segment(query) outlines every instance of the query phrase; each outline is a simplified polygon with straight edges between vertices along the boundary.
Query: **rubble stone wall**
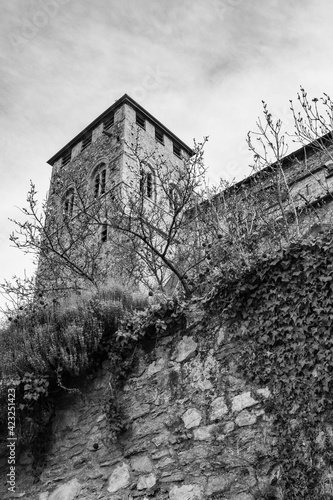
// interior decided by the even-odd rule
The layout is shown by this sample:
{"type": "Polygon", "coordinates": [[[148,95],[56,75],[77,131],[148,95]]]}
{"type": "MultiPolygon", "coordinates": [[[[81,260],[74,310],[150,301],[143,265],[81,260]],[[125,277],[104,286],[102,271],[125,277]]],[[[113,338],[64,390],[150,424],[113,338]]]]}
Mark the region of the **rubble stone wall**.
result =
{"type": "Polygon", "coordinates": [[[39,482],[33,484],[32,459],[26,449],[20,456],[17,471],[16,495],[20,495],[26,500],[123,500],[136,497],[177,500],[198,500],[208,498],[235,500],[254,500],[260,491],[264,491],[278,472],[274,466],[274,453],[276,441],[269,416],[264,413],[263,404],[270,396],[269,388],[257,388],[247,385],[236,370],[237,351],[229,339],[228,332],[217,318],[202,322],[201,314],[194,310],[187,318],[187,328],[181,332],[162,337],[152,346],[145,346],[138,352],[135,367],[118,397],[126,429],[116,440],[112,437],[103,403],[112,393],[109,362],[105,361],[99,372],[92,379],[82,382],[82,395],[68,394],[60,401],[53,424],[51,448],[39,482]]]}

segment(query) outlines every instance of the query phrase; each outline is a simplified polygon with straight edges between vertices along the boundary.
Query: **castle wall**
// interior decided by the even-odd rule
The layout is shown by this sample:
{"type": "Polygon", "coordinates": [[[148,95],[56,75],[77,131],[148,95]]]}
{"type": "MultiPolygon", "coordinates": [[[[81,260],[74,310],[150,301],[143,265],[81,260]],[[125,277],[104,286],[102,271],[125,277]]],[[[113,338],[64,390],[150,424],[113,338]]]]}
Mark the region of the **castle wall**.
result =
{"type": "Polygon", "coordinates": [[[20,455],[17,478],[17,492],[23,494],[25,500],[124,500],[130,498],[184,500],[199,500],[205,498],[216,498],[234,500],[254,500],[255,491],[264,489],[278,471],[274,466],[275,438],[270,418],[263,409],[264,402],[270,398],[269,390],[248,385],[236,370],[237,351],[228,337],[228,332],[218,318],[211,318],[209,323],[201,321],[203,313],[193,308],[187,315],[187,327],[175,334],[144,343],[138,354],[134,368],[120,394],[116,394],[126,429],[115,441],[109,427],[103,402],[113,396],[110,386],[110,367],[108,361],[104,362],[99,373],[89,380],[81,381],[82,398],[69,393],[59,403],[53,424],[52,442],[39,483],[33,484],[31,459],[27,450],[20,455]]]}

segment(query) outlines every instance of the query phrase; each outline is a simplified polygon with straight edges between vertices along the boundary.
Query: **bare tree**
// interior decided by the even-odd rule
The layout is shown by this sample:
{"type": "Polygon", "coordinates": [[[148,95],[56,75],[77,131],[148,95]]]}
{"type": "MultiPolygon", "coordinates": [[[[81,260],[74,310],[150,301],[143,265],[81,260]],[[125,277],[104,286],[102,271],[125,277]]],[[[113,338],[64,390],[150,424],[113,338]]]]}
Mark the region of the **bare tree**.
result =
{"type": "Polygon", "coordinates": [[[327,93],[320,98],[309,99],[303,87],[297,95],[297,105],[290,101],[291,118],[293,123],[293,130],[284,133],[282,129],[283,125],[280,119],[274,120],[265,102],[263,102],[263,120],[257,120],[257,132],[251,132],[248,136],[248,143],[250,150],[254,153],[253,180],[257,179],[257,192],[270,197],[272,209],[266,212],[266,220],[269,213],[272,218],[281,220],[281,232],[287,244],[301,237],[309,231],[309,227],[314,224],[319,224],[330,219],[327,203],[333,202],[332,191],[333,186],[331,174],[333,163],[332,132],[333,118],[333,104],[327,93]],[[287,155],[289,147],[297,144],[300,148],[287,155]]]}
{"type": "Polygon", "coordinates": [[[188,216],[189,209],[196,203],[200,202],[200,192],[205,173],[203,162],[203,149],[205,141],[195,145],[193,157],[184,159],[181,169],[178,164],[173,164],[155,151],[147,153],[138,140],[132,145],[127,145],[126,176],[118,182],[106,182],[104,173],[103,188],[88,185],[85,170],[63,169],[60,175],[53,176],[48,201],[38,208],[36,188],[32,183],[27,199],[28,207],[21,210],[27,218],[24,222],[13,220],[16,228],[10,238],[16,247],[33,256],[38,265],[36,280],[31,287],[24,287],[24,281],[18,286],[9,282],[2,284],[2,290],[8,293],[20,292],[21,296],[38,291],[50,293],[61,293],[93,286],[97,288],[111,278],[134,285],[142,283],[149,288],[156,288],[165,291],[172,275],[180,282],[185,293],[189,294],[191,290],[187,275],[198,263],[198,246],[197,235],[193,233],[193,222],[188,216]]]}

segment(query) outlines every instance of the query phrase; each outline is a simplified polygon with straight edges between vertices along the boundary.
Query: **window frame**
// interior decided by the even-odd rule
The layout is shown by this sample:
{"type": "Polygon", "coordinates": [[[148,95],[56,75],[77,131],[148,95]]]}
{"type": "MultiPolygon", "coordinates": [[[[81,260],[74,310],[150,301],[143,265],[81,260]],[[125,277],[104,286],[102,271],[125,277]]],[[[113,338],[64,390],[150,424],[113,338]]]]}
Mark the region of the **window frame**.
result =
{"type": "Polygon", "coordinates": [[[147,165],[146,168],[141,168],[140,172],[139,189],[141,196],[153,201],[155,201],[156,197],[156,190],[155,173],[153,168],[149,165],[147,165]]]}
{"type": "Polygon", "coordinates": [[[161,144],[164,145],[164,133],[161,128],[155,127],[155,140],[161,144]]]}
{"type": "Polygon", "coordinates": [[[74,187],[69,187],[66,191],[63,197],[62,202],[62,211],[63,217],[65,220],[69,220],[73,218],[74,212],[74,204],[75,192],[74,187]]]}
{"type": "Polygon", "coordinates": [[[107,223],[103,223],[102,225],[101,223],[100,234],[100,239],[101,243],[106,243],[108,239],[108,227],[107,223]]]}
{"type": "Polygon", "coordinates": [[[106,193],[107,175],[107,166],[106,162],[102,159],[94,168],[91,177],[91,181],[93,192],[93,196],[95,200],[106,193]]]}
{"type": "Polygon", "coordinates": [[[179,158],[181,158],[181,151],[182,151],[181,147],[178,143],[174,142],[173,143],[173,154],[179,158]]]}
{"type": "Polygon", "coordinates": [[[143,130],[146,130],[146,119],[143,114],[137,111],[136,112],[136,124],[140,126],[143,130]]]}

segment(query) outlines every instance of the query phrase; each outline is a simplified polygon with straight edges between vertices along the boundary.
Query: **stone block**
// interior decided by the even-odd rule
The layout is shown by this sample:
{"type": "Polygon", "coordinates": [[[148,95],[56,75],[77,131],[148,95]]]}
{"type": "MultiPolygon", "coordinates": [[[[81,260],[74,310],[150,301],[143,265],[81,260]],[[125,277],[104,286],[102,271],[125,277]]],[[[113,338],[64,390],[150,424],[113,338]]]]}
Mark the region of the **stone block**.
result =
{"type": "Polygon", "coordinates": [[[253,425],[256,421],[257,417],[255,415],[251,414],[246,410],[241,411],[235,420],[236,424],[241,427],[246,426],[253,425]]]}
{"type": "Polygon", "coordinates": [[[231,499],[234,500],[254,500],[255,498],[252,494],[243,492],[236,495],[231,499]]]}
{"type": "Polygon", "coordinates": [[[157,373],[159,373],[164,368],[166,364],[166,360],[163,358],[158,359],[160,360],[155,361],[148,366],[147,371],[147,376],[150,377],[157,373]]]}
{"type": "Polygon", "coordinates": [[[232,399],[232,411],[235,412],[239,412],[246,408],[250,407],[258,403],[258,401],[254,400],[251,396],[251,392],[245,392],[241,394],[236,396],[232,399]]]}
{"type": "Polygon", "coordinates": [[[47,500],[74,500],[75,498],[79,493],[81,489],[81,485],[78,481],[77,479],[73,479],[69,481],[68,482],[61,485],[55,490],[51,493],[47,500]]]}
{"type": "Polygon", "coordinates": [[[175,460],[168,456],[167,456],[158,460],[156,464],[155,464],[157,469],[161,469],[169,466],[170,465],[175,463],[175,460]]]}
{"type": "Polygon", "coordinates": [[[203,496],[202,491],[199,485],[195,484],[187,484],[189,485],[184,485],[179,487],[175,486],[174,487],[170,489],[169,495],[169,499],[172,500],[201,500],[203,496]]]}
{"type": "Polygon", "coordinates": [[[162,450],[158,450],[152,453],[152,457],[155,461],[156,460],[169,455],[169,450],[167,449],[160,449],[162,450]]]}
{"type": "Polygon", "coordinates": [[[82,146],[82,140],[75,145],[73,147],[71,153],[71,159],[73,159],[81,152],[82,146]]]}
{"type": "Polygon", "coordinates": [[[265,398],[269,398],[271,395],[271,393],[268,387],[263,388],[259,389],[256,392],[260,395],[264,397],[265,398]]]}
{"type": "Polygon", "coordinates": [[[150,475],[140,476],[138,481],[137,488],[138,490],[149,489],[153,487],[156,483],[156,476],[152,473],[148,474],[150,475]]]}
{"type": "Polygon", "coordinates": [[[39,494],[38,500],[48,500],[49,494],[48,492],[43,492],[39,494]]]}
{"type": "Polygon", "coordinates": [[[222,492],[223,492],[229,489],[233,482],[235,481],[236,477],[234,474],[226,473],[225,474],[221,474],[218,476],[212,476],[208,478],[208,480],[206,492],[207,495],[211,495],[215,493],[222,492]]]}
{"type": "Polygon", "coordinates": [[[184,423],[185,427],[185,428],[189,429],[191,428],[198,427],[200,424],[202,417],[201,412],[197,410],[194,408],[190,408],[181,417],[184,423]]]}
{"type": "Polygon", "coordinates": [[[135,420],[133,423],[132,428],[133,438],[141,438],[146,436],[150,436],[155,433],[162,431],[168,418],[166,414],[162,414],[155,417],[135,420]]]}
{"type": "Polygon", "coordinates": [[[147,455],[136,455],[130,459],[130,461],[132,469],[138,472],[151,472],[153,468],[153,467],[152,463],[147,455]]]}
{"type": "Polygon", "coordinates": [[[122,464],[117,466],[112,473],[109,479],[107,490],[110,493],[115,493],[120,489],[128,487],[130,484],[130,468],[126,463],[122,463],[122,464]]]}
{"type": "Polygon", "coordinates": [[[158,448],[161,444],[164,444],[169,441],[168,440],[170,435],[170,432],[166,432],[159,434],[151,440],[158,448]]]}
{"type": "Polygon", "coordinates": [[[159,481],[162,482],[166,483],[169,482],[175,482],[182,481],[184,480],[184,476],[183,472],[179,471],[165,471],[167,472],[162,472],[161,477],[159,481]]]}
{"type": "Polygon", "coordinates": [[[212,402],[211,407],[210,416],[210,420],[213,421],[218,420],[225,416],[228,412],[228,408],[225,402],[224,397],[218,397],[212,402]]]}
{"type": "Polygon", "coordinates": [[[225,328],[223,327],[221,327],[218,332],[217,335],[217,341],[216,339],[217,346],[220,346],[225,339],[225,328]]]}
{"type": "Polygon", "coordinates": [[[195,445],[192,447],[183,451],[179,452],[178,455],[179,464],[183,466],[189,464],[193,462],[202,463],[214,453],[211,448],[205,444],[201,445],[195,445]]]}
{"type": "Polygon", "coordinates": [[[196,351],[198,344],[194,341],[192,337],[184,336],[180,342],[178,344],[175,351],[173,359],[178,362],[184,362],[190,359],[195,356],[196,351]]]}
{"type": "Polygon", "coordinates": [[[226,435],[227,434],[233,431],[235,427],[235,426],[234,422],[230,421],[228,421],[224,426],[223,431],[226,435]]]}
{"type": "Polygon", "coordinates": [[[103,124],[99,124],[94,130],[93,128],[92,135],[92,142],[95,142],[98,138],[102,136],[103,126],[103,124]]]}
{"type": "Polygon", "coordinates": [[[208,440],[212,438],[212,434],[213,430],[217,427],[214,425],[209,425],[211,426],[206,426],[200,427],[196,429],[195,428],[193,432],[194,440],[199,441],[203,441],[208,440]]]}

